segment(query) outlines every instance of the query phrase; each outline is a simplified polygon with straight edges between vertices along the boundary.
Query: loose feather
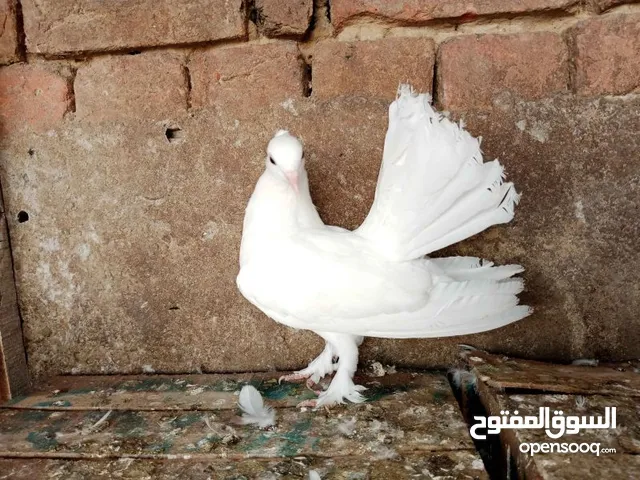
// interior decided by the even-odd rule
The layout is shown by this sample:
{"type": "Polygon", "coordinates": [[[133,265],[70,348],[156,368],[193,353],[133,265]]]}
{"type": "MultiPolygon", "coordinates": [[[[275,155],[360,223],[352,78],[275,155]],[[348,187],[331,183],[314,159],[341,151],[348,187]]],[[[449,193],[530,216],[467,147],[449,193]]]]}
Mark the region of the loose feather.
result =
{"type": "Polygon", "coordinates": [[[275,411],[270,407],[264,405],[262,397],[256,388],[251,385],[245,385],[240,392],[238,404],[243,413],[241,419],[241,424],[255,424],[262,428],[264,428],[275,425],[275,411]]]}

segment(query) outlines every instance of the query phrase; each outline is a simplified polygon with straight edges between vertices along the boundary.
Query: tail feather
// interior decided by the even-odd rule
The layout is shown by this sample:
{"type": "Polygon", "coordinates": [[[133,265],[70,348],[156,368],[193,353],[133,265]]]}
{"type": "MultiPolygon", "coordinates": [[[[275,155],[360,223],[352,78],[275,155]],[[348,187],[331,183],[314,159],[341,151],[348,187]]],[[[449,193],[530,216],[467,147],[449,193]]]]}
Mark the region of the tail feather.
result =
{"type": "Polygon", "coordinates": [[[496,161],[484,165],[489,172],[483,180],[472,190],[462,195],[458,194],[456,201],[433,221],[418,235],[411,242],[418,250],[430,245],[448,233],[468,223],[483,213],[496,210],[513,184],[502,184],[502,168],[496,161]]]}
{"type": "Polygon", "coordinates": [[[374,202],[370,211],[357,233],[369,239],[382,255],[397,262],[415,259],[474,235],[493,225],[510,221],[519,197],[511,183],[503,183],[504,171],[498,161],[484,163],[479,141],[462,128],[431,107],[429,95],[416,95],[410,86],[401,85],[397,100],[389,108],[389,127],[385,141],[383,159],[374,202]]]}
{"type": "Polygon", "coordinates": [[[507,184],[508,187],[501,201],[496,207],[482,212],[471,219],[470,220],[429,243],[411,251],[409,255],[414,258],[416,258],[434,251],[441,249],[475,235],[494,225],[506,223],[510,222],[513,218],[514,214],[514,208],[520,198],[512,184],[507,184]]]}
{"type": "MultiPolygon", "coordinates": [[[[411,338],[436,338],[479,333],[500,328],[524,318],[532,313],[531,307],[515,304],[500,310],[494,310],[481,317],[464,317],[460,316],[454,317],[445,316],[439,317],[437,322],[424,321],[407,323],[403,322],[396,323],[392,328],[385,326],[381,328],[373,326],[362,333],[370,337],[406,339],[411,338]]],[[[487,303],[491,300],[487,298],[487,303]]]]}
{"type": "Polygon", "coordinates": [[[500,281],[488,280],[469,280],[450,282],[441,282],[435,285],[430,293],[431,299],[448,298],[452,298],[475,296],[518,295],[524,288],[524,281],[520,278],[509,278],[500,281]]]}
{"type": "Polygon", "coordinates": [[[448,275],[455,280],[469,280],[478,279],[500,281],[511,277],[524,271],[523,267],[519,265],[503,265],[505,266],[485,267],[468,270],[458,270],[447,272],[448,275]]]}
{"type": "Polygon", "coordinates": [[[442,258],[432,258],[427,260],[443,271],[446,275],[454,280],[501,280],[509,278],[524,271],[523,267],[519,265],[514,265],[494,266],[493,262],[488,261],[475,257],[446,257],[442,258]]]}
{"type": "MultiPolygon", "coordinates": [[[[439,330],[433,330],[431,329],[427,332],[418,332],[429,337],[443,337],[474,334],[497,329],[522,319],[533,313],[531,307],[521,305],[517,305],[502,312],[492,314],[480,319],[476,319],[475,321],[453,326],[448,325],[439,330]]],[[[409,336],[404,338],[414,338],[409,336]]]]}

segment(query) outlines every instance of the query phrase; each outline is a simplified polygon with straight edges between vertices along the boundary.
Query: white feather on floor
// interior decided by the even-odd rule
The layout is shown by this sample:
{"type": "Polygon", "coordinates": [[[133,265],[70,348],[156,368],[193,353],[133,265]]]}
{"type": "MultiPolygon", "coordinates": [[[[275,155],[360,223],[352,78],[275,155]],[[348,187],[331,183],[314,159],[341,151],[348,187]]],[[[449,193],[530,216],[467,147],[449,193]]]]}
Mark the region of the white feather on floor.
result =
{"type": "Polygon", "coordinates": [[[257,425],[261,428],[265,428],[276,424],[275,420],[276,414],[273,408],[265,406],[261,395],[256,388],[251,385],[245,385],[241,390],[239,396],[238,405],[243,412],[239,423],[246,424],[253,424],[257,425]]]}

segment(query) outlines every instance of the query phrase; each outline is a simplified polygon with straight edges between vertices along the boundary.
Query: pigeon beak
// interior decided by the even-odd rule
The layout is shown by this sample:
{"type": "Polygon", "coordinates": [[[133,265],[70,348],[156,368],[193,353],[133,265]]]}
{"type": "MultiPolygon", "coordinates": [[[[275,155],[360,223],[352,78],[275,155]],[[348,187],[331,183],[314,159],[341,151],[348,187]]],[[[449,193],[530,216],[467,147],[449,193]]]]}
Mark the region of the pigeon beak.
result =
{"type": "Polygon", "coordinates": [[[299,193],[298,182],[298,172],[288,172],[284,174],[295,192],[297,194],[299,193]]]}

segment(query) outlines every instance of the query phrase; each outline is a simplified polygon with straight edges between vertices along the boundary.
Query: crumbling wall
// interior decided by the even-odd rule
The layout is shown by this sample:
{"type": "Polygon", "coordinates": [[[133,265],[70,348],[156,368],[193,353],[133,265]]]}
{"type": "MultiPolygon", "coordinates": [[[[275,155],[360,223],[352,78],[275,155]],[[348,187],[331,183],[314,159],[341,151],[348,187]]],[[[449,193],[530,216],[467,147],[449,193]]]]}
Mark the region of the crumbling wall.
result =
{"type": "Polygon", "coordinates": [[[385,2],[372,0],[317,2],[215,0],[100,2],[77,0],[2,0],[0,91],[1,175],[30,371],[37,376],[59,372],[89,373],[263,370],[298,368],[318,353],[321,343],[312,333],[280,327],[244,301],[235,288],[243,209],[263,166],[265,144],[277,128],[286,128],[303,137],[313,195],[324,221],[352,228],[362,222],[371,202],[381,156],[387,107],[400,81],[411,81],[419,90],[432,92],[437,106],[464,120],[473,134],[482,136],[487,158],[499,157],[523,195],[514,223],[494,228],[442,253],[485,256],[496,261],[523,263],[528,288],[523,299],[537,309],[533,316],[509,327],[476,336],[439,340],[368,340],[362,357],[400,365],[441,366],[452,362],[459,342],[514,355],[555,360],[597,356],[616,360],[640,356],[639,174],[640,157],[640,4],[613,0],[476,0],[385,2]]]}

